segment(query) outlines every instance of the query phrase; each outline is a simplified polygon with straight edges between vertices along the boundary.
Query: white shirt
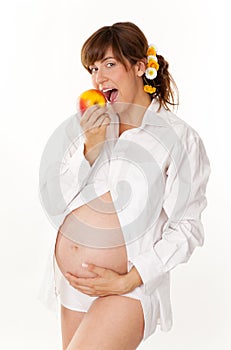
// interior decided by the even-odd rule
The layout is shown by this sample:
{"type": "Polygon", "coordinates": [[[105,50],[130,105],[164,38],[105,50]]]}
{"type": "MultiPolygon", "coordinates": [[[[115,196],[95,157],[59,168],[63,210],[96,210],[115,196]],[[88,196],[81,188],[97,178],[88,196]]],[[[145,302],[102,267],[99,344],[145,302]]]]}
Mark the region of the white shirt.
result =
{"type": "MultiPolygon", "coordinates": [[[[156,294],[160,307],[160,322],[162,330],[170,330],[172,323],[172,318],[170,296],[170,270],[179,264],[187,262],[195,248],[203,245],[204,235],[201,214],[207,204],[205,193],[210,173],[210,164],[202,140],[196,131],[190,126],[171,112],[163,108],[158,112],[158,105],[154,100],[145,112],[142,123],[139,127],[124,131],[119,138],[119,117],[115,114],[111,115],[111,123],[107,129],[106,139],[100,155],[91,166],[84,156],[84,140],[79,122],[80,118],[78,113],[66,120],[54,133],[47,144],[40,164],[40,186],[41,200],[49,219],[56,229],[54,235],[45,279],[41,287],[40,298],[50,309],[55,303],[55,290],[52,263],[56,234],[65,217],[73,210],[106,192],[110,191],[117,213],[126,244],[128,260],[128,269],[135,265],[144,283],[141,287],[146,295],[156,294]]],[[[92,245],[106,248],[109,244],[99,232],[99,237],[92,245]]],[[[74,237],[70,234],[70,238],[82,244],[88,245],[91,237],[82,236],[74,237]]]]}

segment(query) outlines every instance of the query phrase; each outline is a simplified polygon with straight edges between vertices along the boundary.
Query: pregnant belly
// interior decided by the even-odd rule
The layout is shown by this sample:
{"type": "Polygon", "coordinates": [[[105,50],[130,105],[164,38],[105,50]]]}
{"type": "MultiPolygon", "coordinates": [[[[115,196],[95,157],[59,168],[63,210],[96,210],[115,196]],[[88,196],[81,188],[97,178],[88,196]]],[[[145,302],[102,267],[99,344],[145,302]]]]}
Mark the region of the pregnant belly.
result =
{"type": "Polygon", "coordinates": [[[122,232],[116,211],[109,191],[101,196],[76,209],[67,216],[58,233],[55,250],[55,256],[59,267],[62,273],[70,272],[80,277],[95,277],[94,273],[87,271],[82,267],[82,263],[92,263],[99,266],[111,269],[121,274],[127,273],[127,254],[122,232]]]}

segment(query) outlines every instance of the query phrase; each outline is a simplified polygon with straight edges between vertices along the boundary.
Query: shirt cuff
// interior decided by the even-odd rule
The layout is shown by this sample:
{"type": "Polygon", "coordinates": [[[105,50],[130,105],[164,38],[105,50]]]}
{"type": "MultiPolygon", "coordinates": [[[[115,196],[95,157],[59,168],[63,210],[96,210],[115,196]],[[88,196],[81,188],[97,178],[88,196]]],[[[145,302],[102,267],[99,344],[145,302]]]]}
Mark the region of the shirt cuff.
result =
{"type": "Polygon", "coordinates": [[[129,260],[135,267],[139,273],[141,278],[143,282],[143,288],[145,293],[150,295],[154,292],[156,288],[160,285],[164,276],[164,271],[163,266],[159,258],[155,252],[154,249],[152,249],[139,255],[129,259],[129,260]]]}

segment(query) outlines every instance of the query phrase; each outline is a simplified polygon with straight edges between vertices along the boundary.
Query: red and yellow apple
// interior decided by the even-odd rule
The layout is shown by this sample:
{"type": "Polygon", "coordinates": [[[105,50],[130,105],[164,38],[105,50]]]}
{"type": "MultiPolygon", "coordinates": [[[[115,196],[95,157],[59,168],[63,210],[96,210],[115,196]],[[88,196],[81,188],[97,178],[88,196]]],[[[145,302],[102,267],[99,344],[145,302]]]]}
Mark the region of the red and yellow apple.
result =
{"type": "Polygon", "coordinates": [[[84,113],[87,108],[96,104],[100,105],[98,106],[103,106],[105,105],[107,101],[103,93],[100,91],[96,89],[89,89],[80,94],[79,98],[78,99],[78,106],[81,112],[84,113]]]}

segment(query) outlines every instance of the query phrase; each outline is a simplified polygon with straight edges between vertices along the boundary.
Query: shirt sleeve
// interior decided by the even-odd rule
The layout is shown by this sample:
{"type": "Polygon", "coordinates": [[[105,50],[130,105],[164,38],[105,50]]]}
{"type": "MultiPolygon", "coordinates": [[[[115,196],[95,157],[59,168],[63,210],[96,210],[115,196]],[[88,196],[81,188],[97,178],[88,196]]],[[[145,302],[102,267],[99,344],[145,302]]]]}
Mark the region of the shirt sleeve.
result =
{"type": "Polygon", "coordinates": [[[56,216],[62,214],[67,208],[70,203],[78,194],[85,184],[90,175],[96,161],[91,166],[84,155],[84,138],[81,130],[76,117],[72,117],[59,127],[50,138],[45,148],[40,165],[40,197],[43,205],[46,211],[49,216],[56,216]]]}
{"type": "Polygon", "coordinates": [[[154,244],[150,249],[132,259],[131,261],[138,271],[142,279],[145,293],[150,294],[157,288],[166,273],[181,263],[186,263],[197,246],[202,246],[204,241],[204,232],[201,220],[201,213],[207,205],[206,195],[206,188],[210,173],[210,164],[202,141],[196,132],[190,134],[179,142],[184,145],[184,152],[181,147],[174,147],[175,154],[171,156],[171,161],[167,170],[167,175],[163,205],[163,208],[168,218],[162,232],[161,239],[154,244]]]}
{"type": "Polygon", "coordinates": [[[67,153],[63,160],[60,170],[60,185],[64,200],[67,205],[79,194],[81,190],[85,185],[96,163],[98,158],[94,162],[91,166],[89,162],[88,162],[84,155],[84,139],[82,138],[78,143],[78,145],[73,145],[67,153]]]}

